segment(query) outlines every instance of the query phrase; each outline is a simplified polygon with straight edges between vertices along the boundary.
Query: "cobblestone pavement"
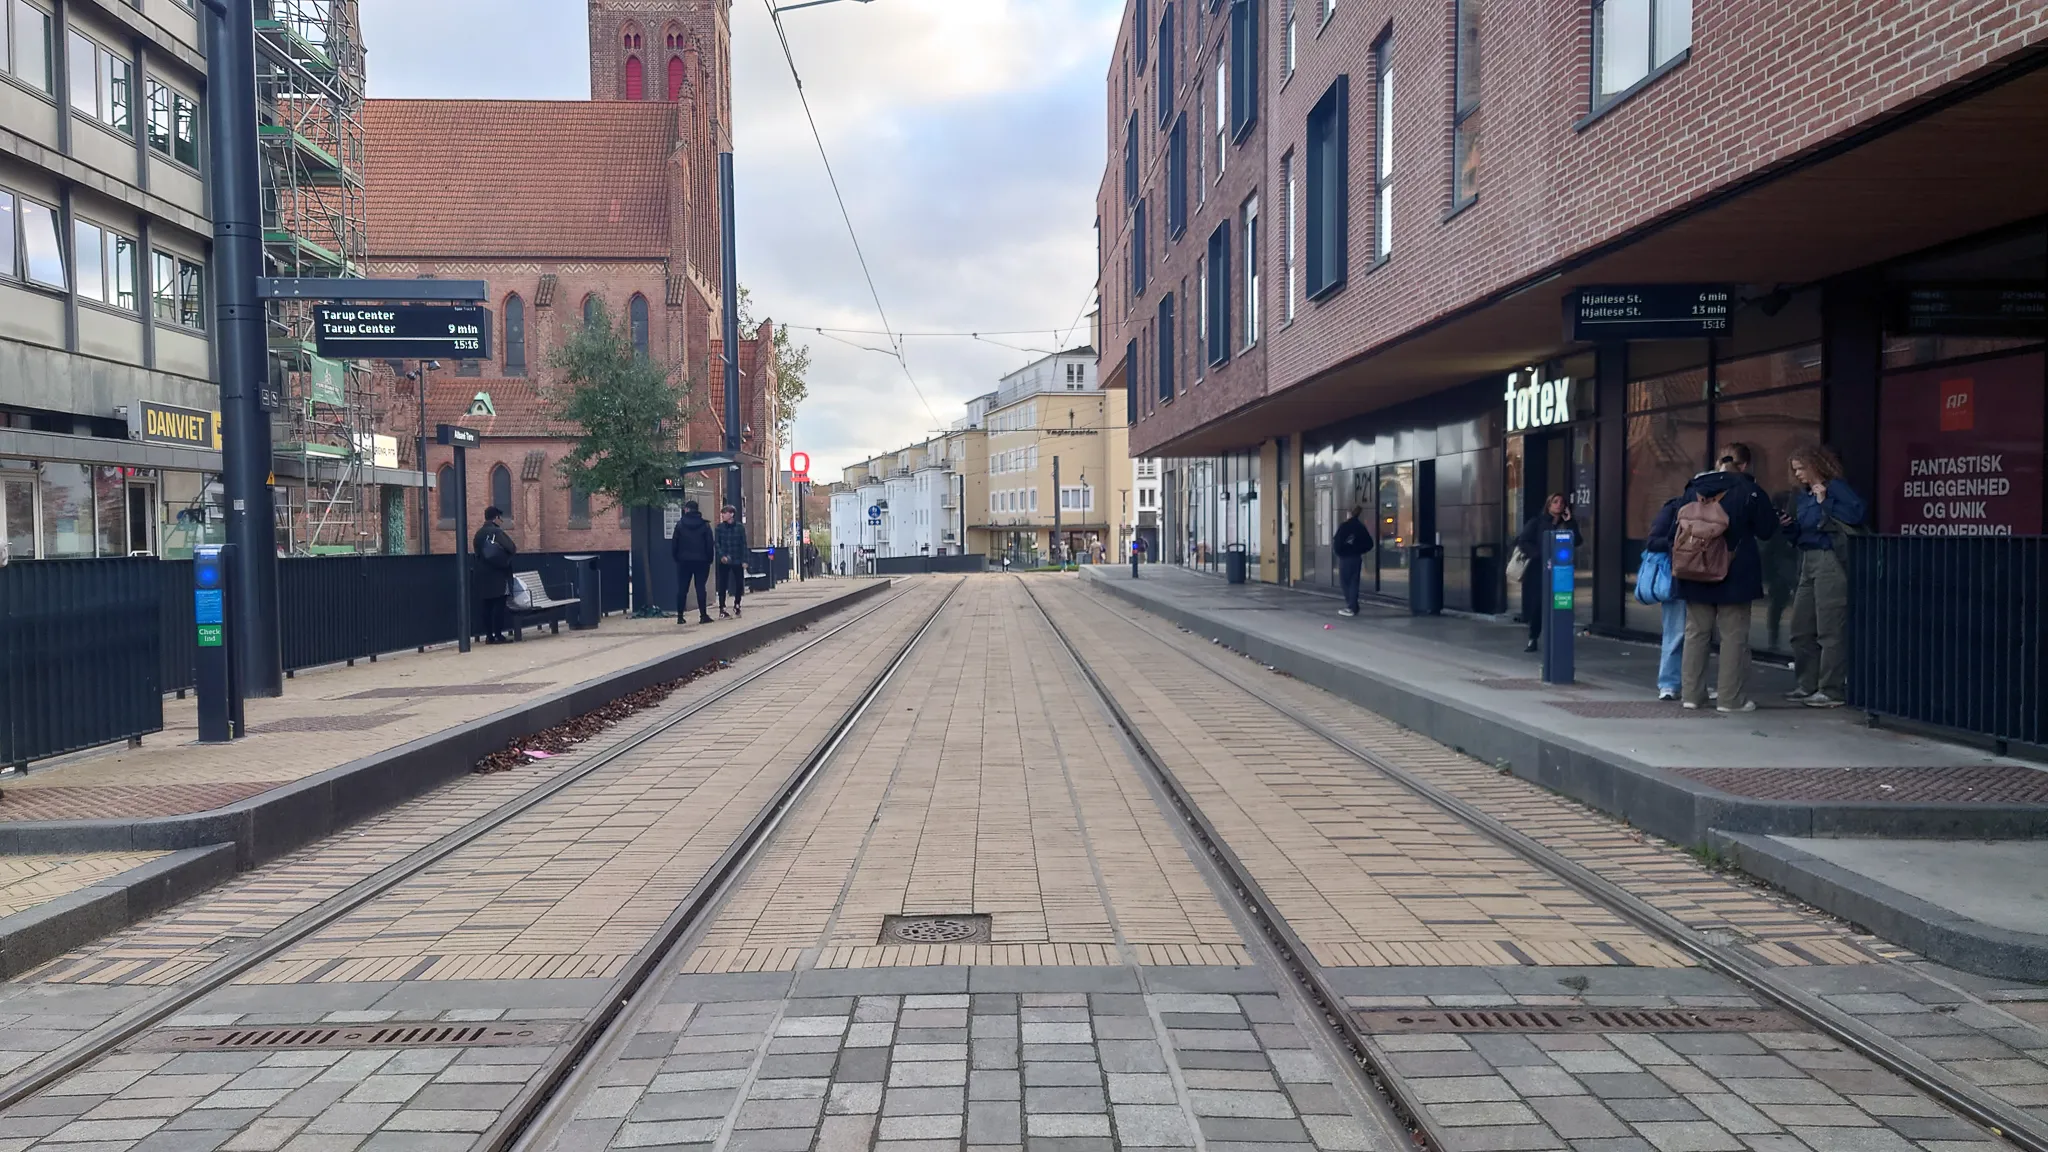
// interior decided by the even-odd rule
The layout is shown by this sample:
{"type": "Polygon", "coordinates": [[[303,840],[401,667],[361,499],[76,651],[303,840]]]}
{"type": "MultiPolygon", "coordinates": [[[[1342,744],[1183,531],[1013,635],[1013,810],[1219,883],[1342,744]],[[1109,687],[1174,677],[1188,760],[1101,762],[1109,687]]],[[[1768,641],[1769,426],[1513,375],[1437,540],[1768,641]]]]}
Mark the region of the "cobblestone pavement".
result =
{"type": "Polygon", "coordinates": [[[55,897],[90,886],[128,869],[139,866],[166,855],[161,852],[98,852],[85,853],[0,857],[0,916],[9,915],[35,906],[55,897]]]}
{"type": "MultiPolygon", "coordinates": [[[[1066,580],[972,577],[711,920],[664,973],[544,1134],[558,1151],[684,1147],[697,1152],[1395,1152],[1408,1138],[1384,1129],[1344,1057],[1245,924],[1025,594],[1032,587],[1299,935],[1346,1009],[1366,1013],[1761,1008],[1746,991],[1581,897],[1246,694],[1247,683],[1594,868],[2017,1106],[2048,1116],[2048,994],[1943,972],[1302,685],[1149,620],[1143,628],[1066,580]],[[989,942],[882,945],[886,916],[988,917],[989,942]]],[[[660,737],[189,1010],[177,1028],[424,1023],[541,1026],[585,1018],[609,992],[613,958],[638,945],[801,753],[810,747],[947,587],[919,580],[888,620],[712,709],[692,739],[660,737]]],[[[1832,1040],[1779,1021],[1705,1029],[1614,1022],[1590,1033],[1467,1018],[1474,1031],[1381,1029],[1369,1044],[1441,1152],[1992,1152],[1992,1136],[1832,1040]]],[[[142,1042],[0,1115],[0,1152],[466,1152],[555,1052],[536,1044],[169,1053],[142,1042]]],[[[366,870],[457,818],[427,809],[464,789],[512,786],[488,776],[437,793],[361,829],[385,839],[319,846],[0,991],[0,1044],[24,1060],[99,1020],[230,937],[348,882],[319,868],[366,870]]]]}

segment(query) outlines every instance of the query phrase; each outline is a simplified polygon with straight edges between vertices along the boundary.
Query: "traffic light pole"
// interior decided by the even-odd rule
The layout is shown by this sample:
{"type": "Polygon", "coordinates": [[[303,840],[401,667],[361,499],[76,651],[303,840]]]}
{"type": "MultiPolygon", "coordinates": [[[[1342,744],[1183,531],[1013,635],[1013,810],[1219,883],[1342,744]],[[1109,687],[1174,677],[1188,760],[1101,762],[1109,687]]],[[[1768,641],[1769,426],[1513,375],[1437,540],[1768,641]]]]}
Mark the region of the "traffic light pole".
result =
{"type": "Polygon", "coordinates": [[[257,116],[254,0],[205,0],[212,207],[214,226],[213,268],[223,450],[222,484],[228,504],[227,536],[232,545],[234,625],[231,630],[247,695],[262,697],[282,696],[283,674],[279,632],[275,528],[270,479],[272,449],[269,407],[264,401],[269,379],[266,320],[257,285],[263,269],[257,116]]]}

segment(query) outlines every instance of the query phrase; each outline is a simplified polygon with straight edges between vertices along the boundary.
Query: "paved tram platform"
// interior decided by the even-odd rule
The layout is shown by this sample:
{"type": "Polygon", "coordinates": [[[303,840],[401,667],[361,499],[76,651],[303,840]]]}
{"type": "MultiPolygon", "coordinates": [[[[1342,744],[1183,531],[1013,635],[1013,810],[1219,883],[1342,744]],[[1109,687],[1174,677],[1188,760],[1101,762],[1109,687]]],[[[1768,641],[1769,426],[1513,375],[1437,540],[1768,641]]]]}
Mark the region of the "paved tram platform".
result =
{"type": "Polygon", "coordinates": [[[1541,681],[1539,656],[1522,652],[1523,629],[1463,617],[1414,617],[1402,609],[1367,603],[1357,619],[1339,618],[1331,597],[1267,585],[1233,585],[1204,574],[1153,564],[1134,582],[1125,566],[1083,568],[1084,584],[1373,710],[1426,736],[1732,864],[1913,950],[1956,966],[2009,977],[2048,980],[2048,902],[2038,890],[2048,829],[2048,769],[1965,745],[1870,725],[1859,711],[1808,709],[1780,700],[1793,681],[1783,666],[1756,665],[1752,682],[1760,710],[1745,714],[1691,711],[1655,699],[1656,646],[1589,636],[1577,640],[1578,683],[1560,688],[1541,681]],[[1965,880],[1973,898],[1959,903],[1944,895],[1954,881],[1965,880]]]}
{"type": "Polygon", "coordinates": [[[284,695],[247,701],[247,737],[222,746],[197,743],[195,697],[166,701],[166,728],[133,746],[115,745],[36,764],[31,771],[0,776],[0,971],[11,974],[72,944],[121,926],[244,869],[455,777],[505,743],[712,660],[726,659],[879,589],[886,581],[819,580],[787,584],[746,598],[746,617],[678,626],[673,618],[607,617],[595,631],[530,632],[522,643],[474,646],[466,655],[450,645],[304,671],[286,681],[284,695]]]}

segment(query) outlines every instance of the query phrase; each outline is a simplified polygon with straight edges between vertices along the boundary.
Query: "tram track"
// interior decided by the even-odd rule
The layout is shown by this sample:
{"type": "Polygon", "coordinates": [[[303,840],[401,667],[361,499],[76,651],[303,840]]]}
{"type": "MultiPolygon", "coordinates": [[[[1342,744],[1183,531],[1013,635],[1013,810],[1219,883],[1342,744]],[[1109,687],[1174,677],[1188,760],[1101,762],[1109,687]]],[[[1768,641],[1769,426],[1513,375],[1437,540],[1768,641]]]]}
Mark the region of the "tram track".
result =
{"type": "MultiPolygon", "coordinates": [[[[639,730],[579,764],[544,781],[337,892],[183,980],[138,1003],[0,1079],[0,1110],[8,1109],[82,1071],[262,965],[603,770],[621,763],[639,750],[871,620],[914,594],[914,586],[899,589],[841,622],[639,730]]],[[[815,771],[818,753],[814,750],[714,866],[714,875],[725,869],[745,841],[764,837],[815,771]]],[[[951,600],[950,590],[886,663],[881,674],[830,729],[828,745],[840,739],[951,600]]],[[[598,1014],[606,1024],[659,963],[663,954],[650,943],[638,952],[598,1014]]],[[[597,1035],[587,1020],[567,1042],[581,1054],[597,1035]]],[[[674,921],[695,901],[688,901],[669,920],[674,921]]]]}
{"type": "MultiPolygon", "coordinates": [[[[1808,992],[1774,977],[1770,970],[1731,947],[1720,945],[1619,885],[1315,719],[1206,652],[1189,650],[1138,618],[1119,617],[1126,624],[1242,692],[1296,726],[1431,805],[1653,937],[1678,948],[1703,967],[1729,979],[2025,1152],[2048,1152],[2048,1128],[2019,1109],[1994,1098],[1923,1056],[1890,1043],[1884,1034],[1808,992]]],[[[1383,1115],[1434,1147],[1444,1146],[1420,1105],[1405,1098],[1398,1078],[1382,1067],[1366,1030],[1329,983],[1309,950],[1066,631],[1057,622],[1028,580],[1020,578],[1030,599],[1187,825],[1201,850],[1219,870],[1246,913],[1274,947],[1293,980],[1354,1060],[1383,1115]]]]}

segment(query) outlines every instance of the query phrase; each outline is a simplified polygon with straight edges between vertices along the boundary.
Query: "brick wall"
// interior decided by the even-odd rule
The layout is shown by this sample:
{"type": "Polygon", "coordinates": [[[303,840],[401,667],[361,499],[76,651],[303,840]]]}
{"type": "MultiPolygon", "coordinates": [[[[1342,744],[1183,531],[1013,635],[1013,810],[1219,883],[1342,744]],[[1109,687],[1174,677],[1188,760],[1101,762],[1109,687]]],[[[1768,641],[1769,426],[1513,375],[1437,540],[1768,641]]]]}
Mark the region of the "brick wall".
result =
{"type": "MultiPolygon", "coordinates": [[[[1255,397],[1296,384],[1444,315],[1772,169],[2048,43],[2048,0],[1963,4],[1918,0],[1816,0],[1796,6],[1770,0],[1731,0],[1695,5],[1690,57],[1589,123],[1592,30],[1587,0],[1487,0],[1482,34],[1482,155],[1477,202],[1451,216],[1452,3],[1447,0],[1342,0],[1327,27],[1316,28],[1315,0],[1300,0],[1298,71],[1281,86],[1281,0],[1261,0],[1266,24],[1260,182],[1274,189],[1282,153],[1300,146],[1307,111],[1340,73],[1351,76],[1350,282],[1322,303],[1300,302],[1294,326],[1270,331],[1257,382],[1225,373],[1164,410],[1144,415],[1132,441],[1140,453],[1221,417],[1255,397]],[[1393,259],[1371,272],[1372,43],[1391,28],[1395,75],[1393,259]]],[[[1146,302],[1127,319],[1120,294],[1123,206],[1122,60],[1131,36],[1129,6],[1109,78],[1110,146],[1099,203],[1104,225],[1105,364],[1120,357],[1146,302]]],[[[1268,230],[1267,312],[1277,315],[1279,237],[1268,230]]],[[[1146,189],[1163,189],[1163,148],[1145,148],[1146,189]]],[[[1188,235],[1205,237],[1219,207],[1214,191],[1188,235]]],[[[1229,174],[1222,202],[1236,205],[1246,164],[1229,174]]],[[[1206,67],[1181,68],[1184,79],[1214,78],[1212,54],[1206,67]]],[[[1220,19],[1207,16],[1207,52],[1214,53],[1220,19]]],[[[1149,100],[1133,95],[1142,126],[1151,120],[1149,100]]],[[[1279,221],[1277,190],[1266,195],[1268,221],[1279,221]]]]}
{"type": "MultiPolygon", "coordinates": [[[[630,546],[630,530],[620,525],[618,510],[601,497],[593,497],[588,528],[573,527],[569,519],[569,492],[555,466],[568,450],[568,443],[558,439],[490,439],[467,453],[469,474],[468,513],[471,536],[483,524],[483,512],[491,503],[491,473],[497,465],[508,469],[514,499],[504,526],[522,551],[624,550],[630,546]],[[527,457],[534,451],[544,453],[537,480],[524,479],[527,457]]],[[[438,492],[429,497],[435,524],[433,544],[436,553],[455,550],[454,530],[441,522],[438,492]]],[[[440,467],[453,464],[453,449],[432,444],[429,449],[429,468],[438,477],[440,467]]]]}

